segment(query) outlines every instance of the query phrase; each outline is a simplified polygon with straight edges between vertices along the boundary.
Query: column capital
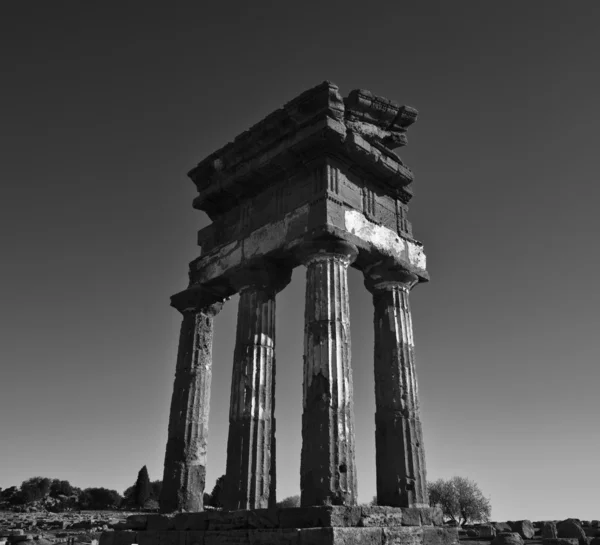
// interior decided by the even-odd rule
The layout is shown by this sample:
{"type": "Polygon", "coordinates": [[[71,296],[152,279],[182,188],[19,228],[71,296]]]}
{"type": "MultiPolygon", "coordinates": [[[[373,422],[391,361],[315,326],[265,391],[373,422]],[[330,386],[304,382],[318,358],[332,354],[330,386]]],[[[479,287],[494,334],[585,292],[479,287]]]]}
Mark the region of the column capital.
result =
{"type": "Polygon", "coordinates": [[[348,265],[354,262],[358,255],[358,248],[353,244],[341,239],[328,238],[326,239],[315,239],[307,241],[301,245],[297,251],[299,260],[306,266],[315,261],[326,258],[337,257],[348,265]]]}
{"type": "Polygon", "coordinates": [[[228,298],[221,297],[205,286],[200,285],[196,286],[191,286],[175,295],[171,296],[171,306],[178,310],[181,314],[196,313],[200,312],[209,316],[215,316],[221,311],[223,304],[228,298]]]}
{"type": "Polygon", "coordinates": [[[419,281],[418,276],[394,261],[385,259],[371,264],[364,269],[365,287],[372,293],[388,290],[396,286],[409,292],[419,281]]]}
{"type": "Polygon", "coordinates": [[[236,291],[241,292],[250,289],[263,289],[274,295],[283,290],[289,284],[293,271],[291,267],[269,260],[264,260],[258,265],[240,270],[235,276],[231,277],[230,281],[236,291]]]}

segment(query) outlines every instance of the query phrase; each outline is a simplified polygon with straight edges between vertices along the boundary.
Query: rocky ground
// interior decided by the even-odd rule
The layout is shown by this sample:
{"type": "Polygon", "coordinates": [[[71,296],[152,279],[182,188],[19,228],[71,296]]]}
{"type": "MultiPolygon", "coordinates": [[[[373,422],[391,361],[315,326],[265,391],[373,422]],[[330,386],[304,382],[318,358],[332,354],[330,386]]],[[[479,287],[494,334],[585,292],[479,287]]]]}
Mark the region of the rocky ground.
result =
{"type": "Polygon", "coordinates": [[[459,530],[459,538],[461,542],[470,542],[470,545],[508,545],[600,545],[600,521],[582,521],[578,519],[566,519],[562,521],[540,521],[532,522],[528,520],[501,522],[496,522],[484,524],[465,526],[459,530]]]}
{"type": "Polygon", "coordinates": [[[73,543],[95,543],[103,531],[111,529],[123,529],[125,525],[125,520],[132,512],[116,511],[79,511],[60,513],[41,512],[23,513],[0,511],[0,545],[3,541],[8,544],[17,543],[21,545],[48,545],[52,543],[68,542],[73,543]]]}
{"type": "MultiPolygon", "coordinates": [[[[62,513],[40,512],[31,512],[19,513],[7,511],[0,511],[0,545],[49,545],[61,543],[98,545],[101,532],[109,530],[122,530],[129,527],[126,523],[127,517],[136,513],[121,511],[74,511],[62,513]]],[[[543,521],[538,522],[516,521],[465,526],[459,530],[459,538],[461,542],[469,542],[469,545],[600,545],[600,521],[580,521],[576,519],[568,519],[564,521],[543,521]]]]}

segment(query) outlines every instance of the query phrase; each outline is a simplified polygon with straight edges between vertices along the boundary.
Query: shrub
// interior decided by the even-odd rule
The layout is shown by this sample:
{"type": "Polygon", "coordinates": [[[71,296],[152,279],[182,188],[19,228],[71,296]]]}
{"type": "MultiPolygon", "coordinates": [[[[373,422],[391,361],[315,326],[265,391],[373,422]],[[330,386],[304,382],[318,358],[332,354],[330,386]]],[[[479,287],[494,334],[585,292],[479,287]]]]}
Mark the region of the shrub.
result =
{"type": "Polygon", "coordinates": [[[71,496],[75,492],[73,487],[68,481],[56,479],[53,479],[51,483],[49,492],[50,496],[55,498],[61,495],[66,496],[71,496]]]}
{"type": "Polygon", "coordinates": [[[151,494],[151,499],[158,501],[159,500],[162,489],[162,480],[157,480],[150,482],[151,494]]]}
{"type": "Polygon", "coordinates": [[[225,481],[225,475],[218,478],[212,491],[208,498],[210,500],[206,503],[206,494],[204,498],[205,505],[211,506],[217,508],[223,508],[223,500],[225,481]]]}
{"type": "Polygon", "coordinates": [[[110,509],[119,507],[123,499],[115,490],[111,490],[104,488],[86,488],[81,493],[79,497],[79,504],[81,509],[110,509]]]}
{"type": "Polygon", "coordinates": [[[293,495],[295,496],[290,496],[285,498],[276,504],[278,508],[279,507],[287,508],[294,507],[300,507],[300,496],[298,495],[293,495]]]}

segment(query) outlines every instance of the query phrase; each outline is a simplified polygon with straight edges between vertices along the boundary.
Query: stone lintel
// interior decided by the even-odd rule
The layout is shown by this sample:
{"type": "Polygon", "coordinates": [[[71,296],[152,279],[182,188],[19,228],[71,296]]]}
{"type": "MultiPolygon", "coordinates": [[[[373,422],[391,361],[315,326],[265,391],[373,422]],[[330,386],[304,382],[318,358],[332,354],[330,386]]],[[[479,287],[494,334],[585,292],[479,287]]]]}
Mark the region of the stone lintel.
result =
{"type": "Polygon", "coordinates": [[[281,220],[257,229],[248,236],[219,248],[189,263],[192,291],[186,290],[182,294],[196,294],[193,290],[199,289],[198,296],[223,300],[236,294],[247,270],[262,268],[265,259],[278,263],[278,267],[292,269],[301,264],[301,246],[314,239],[330,238],[342,240],[357,247],[358,253],[352,266],[362,271],[375,262],[388,258],[400,267],[418,276],[420,282],[429,281],[422,244],[400,236],[391,230],[368,221],[359,211],[345,209],[341,220],[342,226],[327,224],[327,207],[302,207],[281,220]]]}
{"type": "Polygon", "coordinates": [[[243,510],[215,510],[192,513],[180,513],[168,515],[148,514],[141,521],[139,515],[128,516],[127,525],[133,530],[180,530],[219,531],[253,529],[329,528],[355,528],[378,527],[398,528],[402,527],[425,528],[435,527],[443,529],[443,517],[441,509],[437,507],[418,507],[401,508],[382,506],[339,506],[332,505],[292,508],[278,508],[243,510]]]}

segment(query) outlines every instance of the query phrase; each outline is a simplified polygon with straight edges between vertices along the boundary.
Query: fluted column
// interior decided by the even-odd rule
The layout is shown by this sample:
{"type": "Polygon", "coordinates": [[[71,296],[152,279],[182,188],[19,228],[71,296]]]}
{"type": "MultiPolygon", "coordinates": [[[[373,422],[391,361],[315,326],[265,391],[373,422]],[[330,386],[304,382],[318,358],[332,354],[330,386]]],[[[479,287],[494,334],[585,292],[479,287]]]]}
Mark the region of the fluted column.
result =
{"type": "Polygon", "coordinates": [[[205,485],[209,410],[212,369],[212,352],[213,318],[220,310],[223,305],[219,303],[198,310],[186,309],[183,314],[179,343],[174,386],[171,404],[162,489],[160,499],[160,508],[162,512],[184,511],[202,511],[205,485]]]}
{"type": "Polygon", "coordinates": [[[347,267],[356,258],[357,250],[353,245],[340,241],[319,241],[304,247],[303,262],[307,268],[305,316],[304,366],[301,471],[301,506],[320,505],[330,503],[334,505],[355,505],[357,498],[357,485],[355,463],[355,445],[348,288],[347,277],[347,267]]]}
{"type": "Polygon", "coordinates": [[[399,507],[415,507],[428,505],[425,459],[419,406],[418,389],[415,365],[412,320],[409,302],[409,292],[418,281],[418,277],[412,273],[384,263],[379,263],[366,270],[365,286],[373,293],[375,341],[374,358],[376,415],[376,453],[377,497],[378,504],[399,507]]]}
{"type": "Polygon", "coordinates": [[[276,295],[291,279],[291,270],[280,271],[266,265],[264,269],[249,272],[244,275],[248,285],[241,288],[232,378],[224,505],[229,509],[246,509],[267,508],[275,505],[276,476],[275,471],[275,337],[276,295]]]}

